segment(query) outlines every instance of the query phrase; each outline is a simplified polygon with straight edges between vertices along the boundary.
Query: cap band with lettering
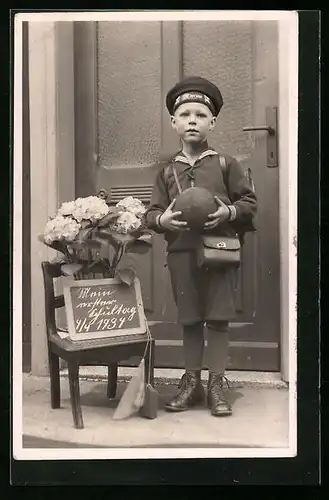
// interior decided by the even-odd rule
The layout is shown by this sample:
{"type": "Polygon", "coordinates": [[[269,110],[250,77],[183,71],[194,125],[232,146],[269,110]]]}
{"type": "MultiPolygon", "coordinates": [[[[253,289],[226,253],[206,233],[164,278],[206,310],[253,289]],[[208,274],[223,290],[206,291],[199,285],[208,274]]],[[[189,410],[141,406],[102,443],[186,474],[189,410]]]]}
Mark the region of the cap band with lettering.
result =
{"type": "Polygon", "coordinates": [[[197,102],[201,103],[205,105],[211,110],[214,115],[215,113],[215,108],[212,102],[209,97],[204,94],[197,92],[187,92],[182,94],[177,97],[174,103],[173,110],[173,112],[181,105],[188,102],[197,102]]]}

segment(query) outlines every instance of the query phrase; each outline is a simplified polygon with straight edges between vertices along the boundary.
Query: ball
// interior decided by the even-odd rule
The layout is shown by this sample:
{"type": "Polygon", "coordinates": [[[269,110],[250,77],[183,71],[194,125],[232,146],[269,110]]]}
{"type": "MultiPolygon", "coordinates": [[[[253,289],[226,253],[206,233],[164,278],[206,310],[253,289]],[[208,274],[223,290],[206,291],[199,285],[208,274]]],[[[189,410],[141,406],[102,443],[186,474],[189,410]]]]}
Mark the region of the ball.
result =
{"type": "Polygon", "coordinates": [[[199,187],[192,187],[185,190],[177,196],[173,211],[181,211],[182,213],[179,218],[179,219],[188,223],[188,227],[193,230],[200,231],[204,228],[204,224],[209,220],[208,215],[217,211],[217,205],[213,196],[207,188],[199,187]]]}

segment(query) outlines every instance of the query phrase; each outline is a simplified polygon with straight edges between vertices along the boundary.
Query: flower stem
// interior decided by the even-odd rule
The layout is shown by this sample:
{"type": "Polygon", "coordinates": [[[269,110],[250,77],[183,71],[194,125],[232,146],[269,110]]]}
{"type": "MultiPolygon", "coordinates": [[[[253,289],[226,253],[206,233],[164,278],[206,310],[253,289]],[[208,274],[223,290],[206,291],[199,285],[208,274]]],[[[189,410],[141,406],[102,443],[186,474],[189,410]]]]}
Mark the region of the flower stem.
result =
{"type": "Polygon", "coordinates": [[[116,254],[112,262],[111,266],[113,270],[113,272],[114,274],[117,267],[123,256],[125,248],[125,244],[122,244],[116,254]]]}

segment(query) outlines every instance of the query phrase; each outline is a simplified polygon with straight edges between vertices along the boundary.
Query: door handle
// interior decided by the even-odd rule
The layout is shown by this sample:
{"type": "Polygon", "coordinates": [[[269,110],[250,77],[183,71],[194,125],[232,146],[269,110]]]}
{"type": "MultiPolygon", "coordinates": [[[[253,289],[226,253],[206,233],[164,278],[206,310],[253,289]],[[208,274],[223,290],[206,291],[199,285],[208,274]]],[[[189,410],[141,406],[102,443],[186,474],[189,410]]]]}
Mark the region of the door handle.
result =
{"type": "Polygon", "coordinates": [[[267,168],[274,168],[278,166],[278,153],[277,155],[278,147],[277,120],[277,107],[266,107],[266,125],[256,126],[249,126],[241,128],[244,131],[268,131],[267,142],[267,168]]]}
{"type": "Polygon", "coordinates": [[[270,135],[275,135],[275,129],[269,126],[252,126],[248,127],[243,127],[242,131],[268,131],[270,135]]]}

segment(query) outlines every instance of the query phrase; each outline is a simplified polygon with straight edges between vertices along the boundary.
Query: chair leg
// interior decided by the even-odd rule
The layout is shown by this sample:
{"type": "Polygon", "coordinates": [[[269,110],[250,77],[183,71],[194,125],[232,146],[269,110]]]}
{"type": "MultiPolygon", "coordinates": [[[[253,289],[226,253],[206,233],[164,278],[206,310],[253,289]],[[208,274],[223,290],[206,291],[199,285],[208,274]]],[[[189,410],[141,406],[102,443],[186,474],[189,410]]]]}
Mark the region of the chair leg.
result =
{"type": "Polygon", "coordinates": [[[49,370],[50,380],[51,402],[51,407],[54,409],[60,408],[60,384],[59,361],[59,356],[53,353],[50,353],[49,360],[49,370]]]}
{"type": "Polygon", "coordinates": [[[116,394],[117,384],[117,374],[118,368],[116,363],[112,364],[108,364],[108,376],[107,393],[107,397],[110,398],[115,398],[116,394]]]}
{"type": "Polygon", "coordinates": [[[154,386],[154,359],[155,343],[154,339],[152,339],[148,347],[145,357],[145,381],[150,383],[150,385],[154,386]]]}
{"type": "Polygon", "coordinates": [[[83,420],[82,416],[80,400],[79,377],[79,365],[77,361],[69,361],[68,364],[69,381],[70,393],[71,404],[73,417],[74,427],[78,429],[84,428],[83,420]]]}

